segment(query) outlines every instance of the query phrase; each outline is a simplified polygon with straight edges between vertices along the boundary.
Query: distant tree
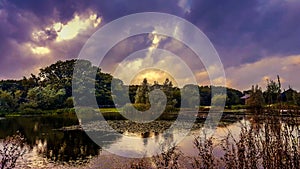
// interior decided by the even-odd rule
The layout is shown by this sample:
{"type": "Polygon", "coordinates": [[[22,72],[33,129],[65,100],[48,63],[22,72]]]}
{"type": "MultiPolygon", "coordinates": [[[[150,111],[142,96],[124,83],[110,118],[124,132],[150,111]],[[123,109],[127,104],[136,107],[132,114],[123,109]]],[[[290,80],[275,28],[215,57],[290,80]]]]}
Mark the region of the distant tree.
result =
{"type": "Polygon", "coordinates": [[[250,97],[247,99],[246,104],[247,105],[251,107],[252,108],[260,108],[262,107],[264,103],[264,99],[263,94],[261,88],[257,87],[259,86],[257,85],[254,87],[253,85],[250,93],[250,97]]]}
{"type": "Polygon", "coordinates": [[[40,81],[40,77],[34,76],[36,75],[31,74],[29,78],[23,77],[22,81],[21,79],[22,86],[25,91],[27,91],[31,88],[33,88],[39,85],[40,81]]]}
{"type": "Polygon", "coordinates": [[[199,87],[200,97],[200,105],[203,106],[210,106],[211,104],[211,90],[210,86],[201,86],[199,87]]]}
{"type": "Polygon", "coordinates": [[[267,90],[264,92],[265,98],[266,103],[271,104],[277,103],[277,102],[281,101],[281,84],[279,75],[277,75],[277,84],[275,81],[271,80],[267,80],[267,90]]]}
{"type": "Polygon", "coordinates": [[[210,102],[212,102],[212,106],[216,106],[218,108],[222,107],[221,108],[224,106],[224,100],[228,97],[224,94],[216,94],[212,97],[212,101],[210,102]]]}
{"type": "Polygon", "coordinates": [[[0,90],[0,111],[6,113],[12,112],[16,111],[19,105],[19,101],[21,97],[22,92],[19,90],[12,92],[0,90]]]}
{"type": "Polygon", "coordinates": [[[127,89],[124,85],[122,80],[118,79],[113,79],[111,86],[112,84],[112,97],[115,105],[123,106],[123,105],[127,104],[126,100],[127,101],[126,97],[129,97],[125,95],[128,94],[126,90],[127,89]]]}
{"type": "Polygon", "coordinates": [[[285,91],[281,94],[281,98],[283,102],[287,102],[289,104],[298,104],[296,103],[297,91],[293,90],[290,86],[289,89],[285,91]]]}
{"type": "Polygon", "coordinates": [[[179,108],[181,104],[181,95],[180,88],[176,87],[173,87],[172,92],[173,99],[172,103],[176,105],[173,105],[177,108],[179,108]]]}
{"type": "Polygon", "coordinates": [[[300,93],[293,93],[293,100],[296,105],[300,106],[300,93]]]}
{"type": "Polygon", "coordinates": [[[165,94],[167,98],[167,105],[173,106],[173,107],[177,104],[177,100],[174,98],[174,94],[175,94],[172,81],[171,81],[167,78],[166,77],[165,81],[162,86],[162,90],[165,94]]]}
{"type": "Polygon", "coordinates": [[[181,102],[183,107],[194,108],[200,105],[199,89],[197,85],[189,84],[190,85],[185,85],[182,89],[182,93],[181,98],[182,98],[181,102]]]}
{"type": "Polygon", "coordinates": [[[228,88],[225,90],[227,91],[226,106],[229,106],[241,104],[241,101],[240,96],[241,98],[243,94],[241,94],[243,93],[239,91],[234,89],[228,88]]]}
{"type": "Polygon", "coordinates": [[[65,106],[64,104],[66,100],[65,88],[58,89],[49,84],[45,87],[36,87],[29,90],[28,93],[27,98],[28,102],[23,104],[24,107],[36,108],[45,109],[53,109],[62,108],[65,106]]]}
{"type": "Polygon", "coordinates": [[[135,103],[145,104],[149,104],[149,93],[150,91],[148,82],[146,78],[145,77],[141,85],[138,87],[135,98],[135,103]]]}
{"type": "Polygon", "coordinates": [[[0,89],[4,91],[6,91],[13,92],[17,90],[23,90],[22,83],[22,81],[20,80],[1,80],[0,83],[0,89]]]}
{"type": "Polygon", "coordinates": [[[135,103],[135,98],[137,90],[139,86],[140,85],[132,85],[128,86],[129,88],[129,98],[131,103],[135,103]]]}
{"type": "MultiPolygon", "coordinates": [[[[96,98],[98,105],[113,105],[114,103],[112,99],[113,93],[112,95],[111,87],[113,76],[107,73],[105,73],[101,72],[101,69],[97,68],[97,72],[95,82],[95,92],[96,98]]],[[[117,83],[120,88],[118,89],[124,88],[123,83],[122,81],[119,81],[119,83],[117,83]]],[[[117,80],[116,78],[115,80],[117,80]]]]}

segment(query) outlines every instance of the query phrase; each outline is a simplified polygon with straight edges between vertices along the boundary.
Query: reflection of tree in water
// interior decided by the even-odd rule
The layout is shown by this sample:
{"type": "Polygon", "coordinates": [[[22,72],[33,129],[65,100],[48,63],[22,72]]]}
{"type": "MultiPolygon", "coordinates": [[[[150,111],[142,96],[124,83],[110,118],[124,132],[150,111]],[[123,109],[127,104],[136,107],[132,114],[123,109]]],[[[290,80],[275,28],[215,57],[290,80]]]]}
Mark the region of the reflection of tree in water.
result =
{"type": "Polygon", "coordinates": [[[86,135],[84,131],[75,130],[72,130],[68,131],[62,131],[54,133],[50,136],[49,136],[47,140],[46,151],[42,153],[49,159],[55,161],[70,162],[77,161],[81,162],[85,162],[89,157],[98,155],[101,148],[96,144],[86,135]]]}
{"type": "Polygon", "coordinates": [[[38,153],[47,158],[53,161],[62,162],[73,162],[76,160],[80,160],[81,162],[88,159],[89,157],[99,155],[100,147],[96,144],[88,137],[84,131],[78,130],[56,130],[68,126],[78,125],[78,121],[75,115],[71,116],[51,116],[29,117],[22,117],[8,118],[0,121],[0,138],[4,138],[8,136],[12,135],[18,131],[25,137],[27,143],[31,148],[35,147],[38,149],[38,153]]]}

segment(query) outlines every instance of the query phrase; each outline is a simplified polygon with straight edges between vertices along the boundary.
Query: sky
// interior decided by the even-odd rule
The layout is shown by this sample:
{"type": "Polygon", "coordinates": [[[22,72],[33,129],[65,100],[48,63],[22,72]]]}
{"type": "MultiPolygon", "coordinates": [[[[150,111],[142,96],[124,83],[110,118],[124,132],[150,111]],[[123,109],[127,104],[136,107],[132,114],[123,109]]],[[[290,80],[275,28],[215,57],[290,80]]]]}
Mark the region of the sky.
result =
{"type": "MultiPolygon", "coordinates": [[[[43,1],[35,0],[0,0],[0,79],[20,79],[24,76],[28,76],[32,73],[37,74],[41,68],[60,60],[77,58],[82,47],[92,34],[103,26],[120,17],[140,12],[159,12],[171,14],[185,19],[198,27],[209,39],[217,51],[225,69],[227,86],[241,90],[251,89],[251,85],[257,84],[265,89],[267,79],[276,79],[277,74],[280,75],[283,88],[287,90],[289,86],[300,91],[300,24],[299,20],[300,12],[300,0],[251,0],[247,1],[233,0],[222,1],[214,0],[132,0],[128,1],[122,0],[113,0],[93,1],[79,0],[75,1],[67,0],[47,0],[43,1]]],[[[134,58],[122,61],[125,57],[135,51],[144,49],[149,50],[160,48],[172,51],[184,60],[191,69],[200,85],[206,85],[210,83],[206,71],[201,63],[195,60],[195,56],[187,47],[173,39],[156,35],[154,31],[153,35],[143,35],[125,39],[112,48],[105,58],[102,70],[111,73],[117,66],[125,68],[127,74],[133,74],[137,66],[147,63],[147,58],[134,58]]],[[[180,73],[179,65],[171,55],[166,55],[153,63],[157,65],[173,68],[174,72],[180,73]]],[[[140,80],[144,76],[148,76],[153,81],[163,74],[168,74],[155,71],[142,71],[132,81],[140,80]]],[[[178,80],[189,81],[188,77],[182,77],[178,80]]]]}

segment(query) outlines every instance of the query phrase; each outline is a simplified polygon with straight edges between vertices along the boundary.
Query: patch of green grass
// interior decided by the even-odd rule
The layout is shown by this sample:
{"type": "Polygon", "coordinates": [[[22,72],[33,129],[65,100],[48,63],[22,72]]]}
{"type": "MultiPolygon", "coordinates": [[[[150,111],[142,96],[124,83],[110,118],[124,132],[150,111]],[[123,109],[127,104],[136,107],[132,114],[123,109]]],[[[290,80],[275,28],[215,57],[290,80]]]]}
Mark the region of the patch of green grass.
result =
{"type": "Polygon", "coordinates": [[[75,109],[73,108],[65,108],[61,109],[49,110],[33,109],[32,108],[30,109],[26,109],[18,111],[19,112],[7,113],[3,114],[3,116],[8,117],[22,116],[35,115],[62,115],[75,114],[75,109]]]}
{"type": "Polygon", "coordinates": [[[119,110],[116,108],[99,108],[100,112],[103,113],[119,113],[119,110]]]}

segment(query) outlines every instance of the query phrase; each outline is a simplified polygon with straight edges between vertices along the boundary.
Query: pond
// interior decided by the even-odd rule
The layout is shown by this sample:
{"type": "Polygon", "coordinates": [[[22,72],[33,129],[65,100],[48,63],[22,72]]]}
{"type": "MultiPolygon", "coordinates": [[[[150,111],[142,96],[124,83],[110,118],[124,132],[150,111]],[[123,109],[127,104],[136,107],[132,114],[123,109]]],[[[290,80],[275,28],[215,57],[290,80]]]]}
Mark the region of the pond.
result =
{"type": "MultiPolygon", "coordinates": [[[[103,168],[114,167],[115,163],[107,162],[113,159],[117,159],[117,161],[125,161],[128,159],[115,155],[109,152],[117,152],[123,156],[132,156],[145,150],[149,151],[154,145],[162,142],[166,139],[176,139],[176,135],[170,135],[166,136],[162,134],[163,130],[172,124],[172,121],[166,120],[160,120],[153,123],[154,128],[148,127],[149,130],[144,130],[137,126],[132,125],[130,122],[120,119],[116,120],[112,119],[107,119],[108,123],[121,134],[114,137],[107,137],[108,139],[102,147],[109,151],[102,150],[97,144],[93,142],[85,132],[78,126],[79,123],[76,115],[68,115],[46,116],[14,117],[2,118],[0,121],[0,138],[2,139],[19,131],[25,138],[27,144],[31,147],[31,151],[24,156],[23,159],[19,160],[17,166],[22,166],[19,168],[61,168],[72,167],[76,168],[80,167],[85,168],[103,168]],[[134,141],[130,140],[130,143],[127,139],[128,136],[135,138],[134,141]]],[[[241,128],[241,125],[255,125],[253,119],[253,115],[247,115],[230,113],[223,116],[219,125],[214,134],[215,143],[227,136],[228,131],[231,131],[234,137],[238,139],[241,128]]],[[[185,139],[180,142],[179,147],[185,156],[194,156],[198,154],[193,145],[194,137],[201,134],[200,129],[204,121],[198,120],[189,134],[185,139]]],[[[102,134],[106,136],[111,135],[103,128],[102,134]]],[[[221,150],[215,153],[217,157],[222,154],[221,150]]],[[[97,123],[97,129],[101,128],[101,123],[97,123]]],[[[205,118],[205,114],[200,116],[205,118]]]]}

